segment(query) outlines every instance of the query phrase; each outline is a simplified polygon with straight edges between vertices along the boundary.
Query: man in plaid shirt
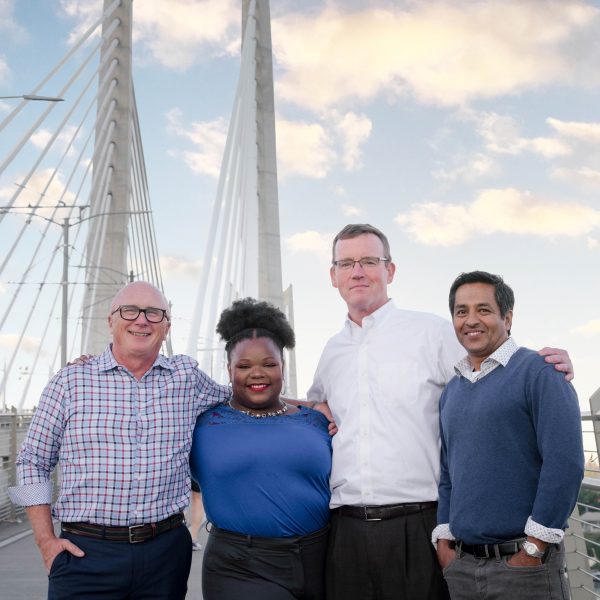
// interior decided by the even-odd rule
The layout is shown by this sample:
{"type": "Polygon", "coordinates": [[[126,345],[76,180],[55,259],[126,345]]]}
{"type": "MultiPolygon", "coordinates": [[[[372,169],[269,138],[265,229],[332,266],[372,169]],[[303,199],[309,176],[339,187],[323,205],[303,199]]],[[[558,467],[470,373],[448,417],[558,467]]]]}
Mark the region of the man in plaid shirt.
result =
{"type": "Polygon", "coordinates": [[[103,354],[83,364],[69,365],[58,372],[44,390],[17,461],[19,485],[10,489],[12,501],[26,508],[43,561],[49,573],[49,599],[96,598],[185,598],[191,561],[191,539],[181,513],[189,502],[189,476],[188,459],[193,429],[197,416],[207,409],[230,398],[228,387],[219,385],[198,369],[196,361],[181,354],[168,358],[158,352],[170,328],[169,306],[162,292],[147,282],[134,282],[123,288],[114,298],[108,320],[113,342],[103,354]],[[50,476],[58,462],[61,470],[61,484],[58,498],[51,511],[52,484],[50,476]],[[61,521],[61,537],[55,536],[52,516],[61,521]]]}

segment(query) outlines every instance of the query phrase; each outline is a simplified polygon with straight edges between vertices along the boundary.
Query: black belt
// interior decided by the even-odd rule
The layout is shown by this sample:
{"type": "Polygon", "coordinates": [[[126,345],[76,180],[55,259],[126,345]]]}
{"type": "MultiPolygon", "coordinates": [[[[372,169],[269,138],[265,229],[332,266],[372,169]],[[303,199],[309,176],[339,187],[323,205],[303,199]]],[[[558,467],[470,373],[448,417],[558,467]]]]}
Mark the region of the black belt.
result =
{"type": "Polygon", "coordinates": [[[286,550],[294,546],[298,546],[303,547],[321,541],[326,542],[329,526],[303,536],[282,537],[278,538],[271,538],[252,536],[218,528],[212,524],[210,531],[210,535],[238,543],[242,543],[249,547],[286,550]]]}
{"type": "Polygon", "coordinates": [[[167,531],[181,526],[184,521],[184,517],[182,513],[178,513],[166,519],[156,523],[142,524],[130,526],[105,526],[91,523],[81,522],[67,522],[61,523],[61,527],[62,531],[88,537],[110,541],[124,541],[132,544],[146,541],[155,537],[167,531]]]}
{"type": "Polygon", "coordinates": [[[486,558],[497,558],[502,556],[513,555],[520,551],[521,545],[525,538],[522,538],[495,544],[466,544],[461,541],[456,541],[456,549],[481,559],[486,558]]]}
{"type": "Polygon", "coordinates": [[[437,508],[437,502],[408,503],[376,506],[353,506],[345,505],[339,507],[331,511],[340,515],[360,519],[366,521],[377,521],[389,519],[421,512],[425,510],[437,508]]]}

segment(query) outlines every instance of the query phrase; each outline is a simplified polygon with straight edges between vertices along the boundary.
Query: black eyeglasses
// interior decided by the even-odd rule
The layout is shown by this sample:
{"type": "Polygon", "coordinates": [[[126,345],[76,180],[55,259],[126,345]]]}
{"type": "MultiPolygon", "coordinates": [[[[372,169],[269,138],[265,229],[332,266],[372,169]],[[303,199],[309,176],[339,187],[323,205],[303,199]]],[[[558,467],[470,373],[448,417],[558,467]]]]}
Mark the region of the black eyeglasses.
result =
{"type": "Polygon", "coordinates": [[[131,305],[121,305],[110,314],[113,315],[119,311],[121,318],[127,321],[135,321],[142,312],[149,323],[161,323],[166,318],[168,322],[167,310],[158,308],[150,307],[144,309],[131,305]]]}
{"type": "Polygon", "coordinates": [[[341,270],[348,270],[353,269],[355,264],[358,262],[363,269],[371,269],[375,268],[383,261],[384,263],[391,259],[384,257],[363,257],[357,260],[353,259],[343,259],[335,261],[334,260],[332,264],[336,267],[341,270]]]}

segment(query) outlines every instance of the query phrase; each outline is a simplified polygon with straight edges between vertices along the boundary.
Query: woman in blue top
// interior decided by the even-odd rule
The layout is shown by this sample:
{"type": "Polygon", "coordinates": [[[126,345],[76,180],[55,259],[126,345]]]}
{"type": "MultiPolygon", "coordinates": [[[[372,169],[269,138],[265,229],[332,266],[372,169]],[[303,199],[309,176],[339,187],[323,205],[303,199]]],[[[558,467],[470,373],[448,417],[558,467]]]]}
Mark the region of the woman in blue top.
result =
{"type": "Polygon", "coordinates": [[[306,407],[289,405],[280,397],[283,381],[283,349],[295,346],[294,334],[284,314],[273,305],[248,298],[236,302],[222,313],[216,330],[225,341],[232,395],[230,403],[205,412],[197,421],[190,458],[192,475],[202,487],[207,517],[212,526],[204,555],[202,579],[204,600],[291,600],[297,598],[316,600],[324,598],[324,570],[329,515],[331,446],[327,419],[318,412],[306,407]]]}

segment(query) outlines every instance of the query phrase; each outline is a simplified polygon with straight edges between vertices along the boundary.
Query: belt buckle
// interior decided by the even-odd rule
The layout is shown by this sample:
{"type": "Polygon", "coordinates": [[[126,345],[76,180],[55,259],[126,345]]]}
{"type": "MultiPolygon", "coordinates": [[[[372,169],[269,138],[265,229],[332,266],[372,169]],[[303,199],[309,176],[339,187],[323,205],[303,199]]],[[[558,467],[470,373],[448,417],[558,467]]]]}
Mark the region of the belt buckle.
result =
{"type": "Polygon", "coordinates": [[[383,519],[381,518],[369,518],[368,515],[367,506],[363,506],[364,512],[364,520],[367,521],[380,521],[383,519]]]}
{"type": "Polygon", "coordinates": [[[145,525],[143,524],[137,524],[139,525],[129,526],[128,529],[128,540],[130,544],[139,543],[140,543],[146,540],[140,539],[137,540],[133,538],[134,531],[135,529],[139,529],[145,527],[145,525]]]}

